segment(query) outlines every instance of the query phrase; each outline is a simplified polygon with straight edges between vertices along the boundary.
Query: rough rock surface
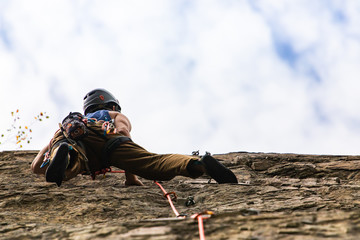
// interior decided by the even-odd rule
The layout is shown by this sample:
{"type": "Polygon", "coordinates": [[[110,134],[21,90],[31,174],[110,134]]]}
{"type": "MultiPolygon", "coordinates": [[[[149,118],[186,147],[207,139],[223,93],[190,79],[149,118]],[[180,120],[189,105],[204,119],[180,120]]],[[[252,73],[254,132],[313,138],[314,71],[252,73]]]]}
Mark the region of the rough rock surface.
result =
{"type": "MultiPolygon", "coordinates": [[[[160,183],[169,192],[175,191],[178,198],[174,205],[179,212],[190,216],[208,209],[214,212],[211,218],[204,220],[204,226],[206,239],[360,239],[360,156],[337,156],[239,152],[234,153],[214,155],[234,171],[240,181],[239,185],[209,183],[206,177],[194,180],[182,177],[178,177],[170,181],[160,183]],[[195,204],[186,207],[186,202],[190,196],[194,197],[195,204]]],[[[166,219],[174,216],[168,201],[164,198],[160,188],[154,182],[142,179],[144,187],[124,187],[124,174],[108,173],[105,178],[99,177],[94,181],[88,176],[79,176],[65,183],[59,188],[54,184],[44,182],[44,177],[35,175],[30,172],[30,165],[36,151],[16,151],[12,152],[0,152],[0,239],[199,239],[198,223],[189,217],[184,220],[166,219]]]]}

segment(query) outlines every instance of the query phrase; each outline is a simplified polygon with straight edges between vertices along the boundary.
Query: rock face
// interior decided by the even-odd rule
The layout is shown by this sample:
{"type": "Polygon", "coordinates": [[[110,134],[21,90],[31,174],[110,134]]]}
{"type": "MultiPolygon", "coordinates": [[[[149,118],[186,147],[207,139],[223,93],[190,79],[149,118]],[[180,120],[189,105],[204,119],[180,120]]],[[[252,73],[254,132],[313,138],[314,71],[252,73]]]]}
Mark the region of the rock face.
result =
{"type": "MultiPolygon", "coordinates": [[[[189,216],[208,210],[215,212],[211,218],[204,220],[205,239],[360,239],[360,156],[336,156],[238,152],[213,156],[222,160],[224,164],[232,169],[238,177],[240,184],[236,185],[225,184],[221,185],[209,180],[206,176],[195,180],[179,177],[160,184],[169,192],[175,191],[177,198],[174,204],[178,212],[189,216]]],[[[65,183],[59,188],[54,184],[46,183],[43,176],[34,175],[30,171],[30,163],[36,154],[35,150],[34,151],[0,152],[0,239],[199,239],[198,223],[189,217],[183,220],[173,219],[174,215],[168,202],[159,187],[151,181],[141,179],[146,186],[140,187],[124,187],[124,174],[110,173],[93,181],[89,176],[79,176],[65,183]]]]}

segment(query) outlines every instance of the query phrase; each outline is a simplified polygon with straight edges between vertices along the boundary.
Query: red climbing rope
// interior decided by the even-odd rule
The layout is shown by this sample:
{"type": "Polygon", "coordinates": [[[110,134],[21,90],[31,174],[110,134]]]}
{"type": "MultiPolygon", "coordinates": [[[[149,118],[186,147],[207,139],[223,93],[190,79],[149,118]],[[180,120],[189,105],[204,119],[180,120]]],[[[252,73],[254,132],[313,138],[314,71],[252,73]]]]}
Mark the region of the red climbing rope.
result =
{"type": "Polygon", "coordinates": [[[201,215],[200,214],[197,218],[198,220],[198,224],[199,232],[200,240],[205,240],[205,237],[203,223],[203,219],[201,215]]]}
{"type": "MultiPolygon", "coordinates": [[[[203,219],[205,219],[210,218],[213,213],[212,211],[205,211],[200,213],[192,215],[191,218],[199,220],[198,221],[198,223],[200,240],[205,240],[205,236],[203,223],[203,219]]],[[[175,192],[166,192],[166,190],[156,181],[153,182],[158,185],[163,192],[165,197],[167,198],[173,211],[178,218],[186,218],[186,216],[184,215],[180,215],[174,206],[172,200],[176,201],[177,196],[176,196],[175,192]],[[174,198],[172,199],[170,198],[169,194],[173,194],[174,198]]]]}
{"type": "Polygon", "coordinates": [[[125,171],[123,170],[111,170],[111,173],[125,173],[125,171]]]}
{"type": "Polygon", "coordinates": [[[212,211],[204,211],[204,212],[196,214],[195,214],[192,216],[191,217],[198,220],[198,224],[200,240],[205,240],[205,236],[203,223],[203,219],[206,219],[210,217],[213,213],[212,211]]]}
{"type": "Polygon", "coordinates": [[[185,217],[179,214],[174,205],[172,201],[172,200],[176,201],[177,197],[175,193],[176,192],[169,192],[171,193],[166,192],[166,190],[156,181],[153,182],[158,185],[163,192],[165,197],[167,198],[172,209],[176,216],[177,217],[181,217],[185,218],[185,217]],[[170,194],[172,194],[174,196],[173,199],[171,199],[170,194]]]}
{"type": "Polygon", "coordinates": [[[103,174],[104,179],[106,174],[106,173],[110,172],[111,173],[125,173],[125,171],[123,170],[115,171],[117,170],[112,170],[110,166],[109,168],[105,168],[100,170],[101,171],[96,171],[95,173],[91,175],[92,179],[95,180],[96,176],[99,175],[103,174]]]}

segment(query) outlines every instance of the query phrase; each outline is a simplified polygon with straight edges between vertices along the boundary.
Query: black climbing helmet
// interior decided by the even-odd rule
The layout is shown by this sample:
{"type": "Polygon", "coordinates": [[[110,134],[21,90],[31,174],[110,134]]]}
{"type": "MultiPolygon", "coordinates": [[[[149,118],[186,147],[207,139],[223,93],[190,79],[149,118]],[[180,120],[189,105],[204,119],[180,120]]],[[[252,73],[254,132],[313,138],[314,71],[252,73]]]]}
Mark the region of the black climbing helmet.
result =
{"type": "Polygon", "coordinates": [[[110,92],[104,89],[95,89],[86,94],[83,101],[83,108],[85,116],[88,113],[103,109],[108,109],[112,110],[112,106],[115,106],[115,110],[120,112],[121,110],[121,106],[120,108],[119,102],[110,92]]]}

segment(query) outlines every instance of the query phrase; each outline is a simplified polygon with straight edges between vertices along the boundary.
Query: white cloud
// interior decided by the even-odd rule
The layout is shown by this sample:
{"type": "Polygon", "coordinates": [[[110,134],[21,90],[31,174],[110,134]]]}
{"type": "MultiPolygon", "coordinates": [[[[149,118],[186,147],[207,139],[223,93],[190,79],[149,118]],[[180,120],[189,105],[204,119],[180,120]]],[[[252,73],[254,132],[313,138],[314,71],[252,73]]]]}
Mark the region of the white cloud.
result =
{"type": "MultiPolygon", "coordinates": [[[[143,1],[51,1],[2,1],[0,11],[0,72],[1,92],[0,99],[5,113],[20,108],[26,117],[31,118],[36,112],[47,111],[52,119],[34,127],[34,142],[29,148],[40,148],[49,141],[58,123],[69,111],[82,111],[82,98],[86,92],[98,87],[106,88],[119,98],[124,112],[133,122],[133,139],[150,151],[190,153],[198,149],[215,153],[234,151],[261,151],[358,154],[357,142],[360,138],[360,122],[358,84],[360,56],[359,4],[355,2],[271,1],[143,1]]],[[[9,122],[4,118],[0,123],[5,125],[9,122]]]]}

